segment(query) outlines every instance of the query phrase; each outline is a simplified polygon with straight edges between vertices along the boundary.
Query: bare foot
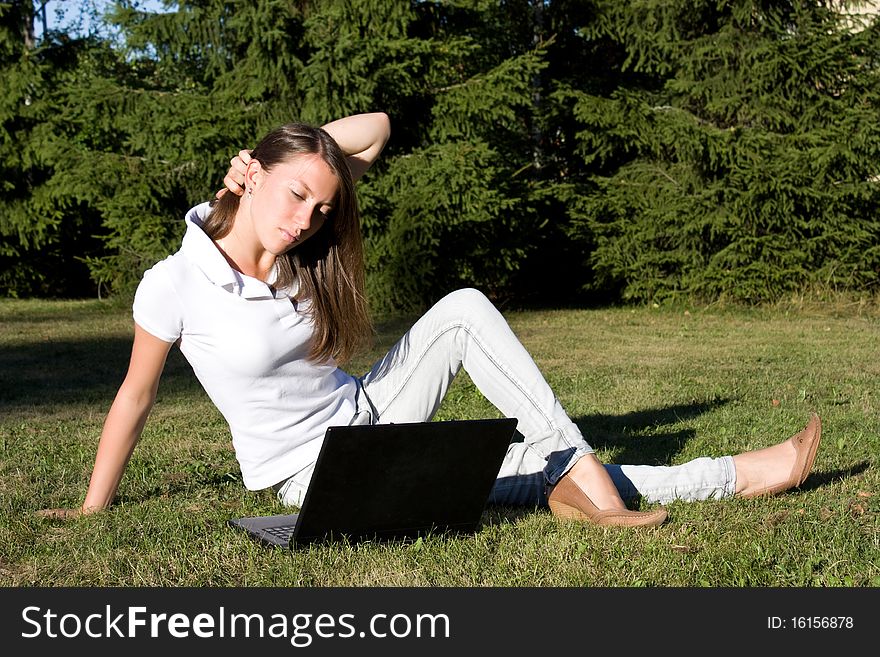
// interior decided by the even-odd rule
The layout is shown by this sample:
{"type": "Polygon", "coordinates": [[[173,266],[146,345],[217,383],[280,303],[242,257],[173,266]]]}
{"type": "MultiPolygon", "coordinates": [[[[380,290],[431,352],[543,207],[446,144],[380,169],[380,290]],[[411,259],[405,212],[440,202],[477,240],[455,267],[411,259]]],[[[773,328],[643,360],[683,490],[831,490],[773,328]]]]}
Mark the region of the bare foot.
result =
{"type": "Polygon", "coordinates": [[[773,446],[740,454],[733,457],[736,473],[735,494],[741,497],[752,497],[762,495],[772,495],[794,487],[800,486],[806,478],[813,464],[821,435],[821,424],[818,415],[813,414],[806,428],[785,441],[773,446]]]}
{"type": "Polygon", "coordinates": [[[735,491],[737,495],[747,497],[755,494],[761,490],[770,488],[787,480],[794,465],[797,453],[793,445],[787,439],[785,442],[766,448],[740,454],[733,457],[736,471],[736,484],[735,491]]]}
{"type": "Polygon", "coordinates": [[[594,454],[589,454],[580,458],[569,471],[568,475],[589,498],[599,510],[623,510],[627,508],[614,484],[603,465],[594,454]]]}

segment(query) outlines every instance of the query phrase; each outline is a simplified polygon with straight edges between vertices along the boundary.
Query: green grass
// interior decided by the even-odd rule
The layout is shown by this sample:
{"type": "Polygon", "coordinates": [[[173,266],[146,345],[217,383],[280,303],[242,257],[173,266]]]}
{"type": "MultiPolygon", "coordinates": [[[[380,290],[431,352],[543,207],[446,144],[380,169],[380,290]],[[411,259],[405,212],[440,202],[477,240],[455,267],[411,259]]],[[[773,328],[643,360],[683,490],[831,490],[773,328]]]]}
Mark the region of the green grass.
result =
{"type": "MultiPolygon", "coordinates": [[[[296,552],[263,548],[224,524],[229,517],[282,512],[272,493],[244,489],[225,425],[176,349],[172,351],[153,412],[121,484],[116,504],[106,512],[64,523],[34,516],[40,508],[78,505],[83,498],[104,416],[127,367],[131,332],[130,310],[109,303],[0,300],[0,584],[7,586],[503,586],[729,587],[810,586],[851,587],[880,586],[877,455],[880,450],[880,312],[864,305],[745,309],[701,308],[634,308],[508,313],[508,319],[602,460],[628,463],[676,464],[701,455],[718,456],[773,444],[801,429],[813,409],[823,417],[823,443],[812,475],[802,489],[775,498],[670,504],[670,520],[660,528],[638,531],[556,522],[547,509],[489,507],[477,535],[462,537],[430,536],[413,543],[320,545],[296,552]]],[[[463,375],[454,383],[437,419],[486,417],[497,415],[463,375]]],[[[406,320],[381,323],[375,349],[349,367],[359,374],[408,326],[406,320]]]]}

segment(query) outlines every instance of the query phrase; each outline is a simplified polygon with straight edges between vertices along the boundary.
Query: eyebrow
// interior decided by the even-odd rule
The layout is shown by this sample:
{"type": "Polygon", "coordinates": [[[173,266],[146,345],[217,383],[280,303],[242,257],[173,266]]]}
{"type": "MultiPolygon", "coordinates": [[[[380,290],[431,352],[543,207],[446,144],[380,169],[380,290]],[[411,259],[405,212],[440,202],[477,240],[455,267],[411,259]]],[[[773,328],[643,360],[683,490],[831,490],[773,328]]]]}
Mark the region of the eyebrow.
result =
{"type": "MultiPolygon", "coordinates": [[[[314,193],[305,182],[295,177],[292,181],[302,186],[306,191],[309,195],[314,196],[314,193]]],[[[319,204],[326,207],[331,211],[334,207],[333,202],[323,202],[319,204]]]]}

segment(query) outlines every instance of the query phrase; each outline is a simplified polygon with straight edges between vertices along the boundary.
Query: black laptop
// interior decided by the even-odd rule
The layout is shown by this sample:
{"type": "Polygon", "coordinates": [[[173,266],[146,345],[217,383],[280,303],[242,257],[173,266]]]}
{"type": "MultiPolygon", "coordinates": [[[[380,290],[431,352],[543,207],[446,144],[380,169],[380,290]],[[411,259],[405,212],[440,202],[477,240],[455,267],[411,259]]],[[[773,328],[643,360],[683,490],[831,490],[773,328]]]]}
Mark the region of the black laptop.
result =
{"type": "Polygon", "coordinates": [[[372,425],[332,426],[327,429],[309,486],[298,514],[238,518],[228,521],[231,526],[247,531],[253,538],[271,546],[294,547],[314,542],[343,539],[354,542],[368,540],[410,539],[431,533],[470,533],[476,530],[509,444],[514,440],[516,418],[503,418],[372,425]]]}

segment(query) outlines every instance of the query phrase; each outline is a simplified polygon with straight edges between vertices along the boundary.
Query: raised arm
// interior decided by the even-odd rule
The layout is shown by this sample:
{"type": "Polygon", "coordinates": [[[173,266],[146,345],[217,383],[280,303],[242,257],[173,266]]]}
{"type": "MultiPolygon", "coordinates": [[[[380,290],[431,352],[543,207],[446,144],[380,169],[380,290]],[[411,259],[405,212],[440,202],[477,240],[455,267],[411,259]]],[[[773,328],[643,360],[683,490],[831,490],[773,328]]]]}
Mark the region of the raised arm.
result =
{"type": "Polygon", "coordinates": [[[322,126],[334,139],[346,155],[354,180],[360,178],[376,160],[382,151],[390,136],[390,121],[388,115],[382,112],[376,112],[352,115],[333,121],[322,126]]]}
{"type": "Polygon", "coordinates": [[[134,341],[128,372],[118,391],[104,424],[85,501],[79,509],[52,509],[39,512],[45,517],[71,517],[84,513],[90,513],[102,510],[112,503],[126,466],[140,436],[156,397],[159,381],[171,344],[154,337],[136,324],[134,341]]]}
{"type": "MultiPolygon", "coordinates": [[[[354,114],[320,126],[331,135],[345,154],[354,180],[358,180],[374,163],[382,151],[390,136],[390,119],[384,112],[354,114]]],[[[225,187],[216,193],[218,198],[228,190],[240,196],[244,191],[244,177],[250,157],[250,150],[242,150],[230,160],[230,168],[224,178],[225,187]]]]}

